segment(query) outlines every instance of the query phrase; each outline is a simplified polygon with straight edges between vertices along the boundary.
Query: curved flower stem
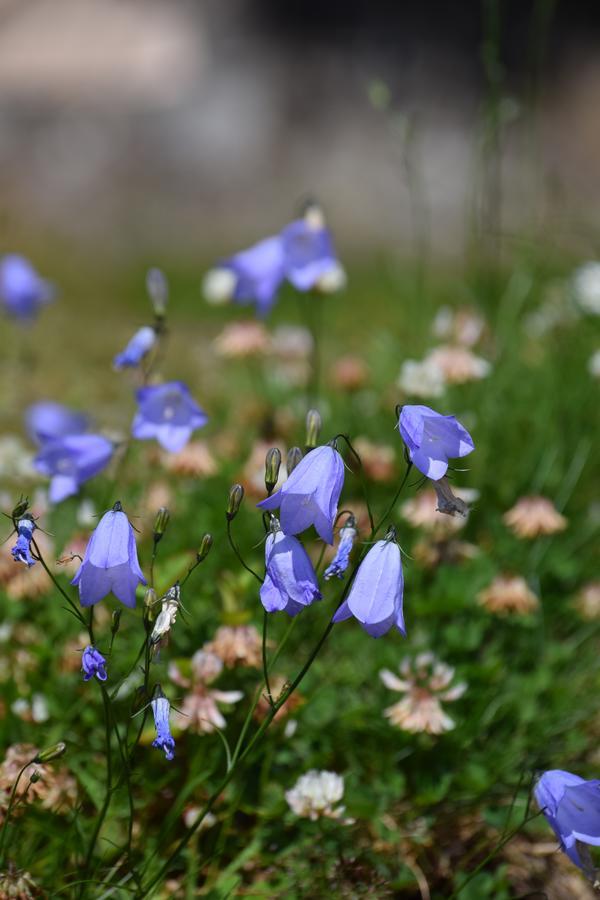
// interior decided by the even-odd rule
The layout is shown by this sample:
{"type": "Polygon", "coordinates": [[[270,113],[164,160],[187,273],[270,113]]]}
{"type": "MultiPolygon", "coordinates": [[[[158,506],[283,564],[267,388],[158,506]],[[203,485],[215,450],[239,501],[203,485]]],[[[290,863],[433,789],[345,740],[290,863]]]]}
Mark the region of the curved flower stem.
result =
{"type": "Polygon", "coordinates": [[[244,569],[254,576],[254,577],[262,587],[263,580],[244,560],[236,544],[235,544],[231,530],[231,519],[227,518],[227,524],[226,526],[228,541],[232,549],[238,560],[244,569]]]}
{"type": "Polygon", "coordinates": [[[358,463],[359,469],[358,473],[362,491],[366,506],[372,533],[375,531],[374,519],[368,495],[367,487],[364,475],[364,469],[361,458],[360,456],[351,443],[348,435],[341,433],[335,437],[344,439],[344,441],[351,453],[358,463]]]}
{"type": "MultiPolygon", "coordinates": [[[[40,550],[34,538],[33,537],[31,542],[35,550],[36,558],[39,561],[57,589],[69,605],[72,611],[86,629],[90,631],[89,623],[85,619],[81,612],[70,596],[66,592],[60,584],[55,576],[46,563],[40,550]]],[[[90,633],[91,643],[93,643],[93,634],[90,633]]]]}
{"type": "Polygon", "coordinates": [[[14,783],[10,796],[4,819],[0,833],[0,867],[4,860],[3,850],[6,838],[7,829],[12,810],[15,804],[15,799],[17,790],[20,780],[26,769],[36,761],[36,757],[35,756],[25,764],[20,770],[14,783]]]}
{"type": "Polygon", "coordinates": [[[401,483],[390,505],[385,513],[381,518],[376,526],[372,530],[370,539],[372,540],[374,536],[378,533],[382,526],[392,513],[395,507],[401,493],[407,481],[413,466],[412,462],[408,462],[406,471],[401,483]]]}

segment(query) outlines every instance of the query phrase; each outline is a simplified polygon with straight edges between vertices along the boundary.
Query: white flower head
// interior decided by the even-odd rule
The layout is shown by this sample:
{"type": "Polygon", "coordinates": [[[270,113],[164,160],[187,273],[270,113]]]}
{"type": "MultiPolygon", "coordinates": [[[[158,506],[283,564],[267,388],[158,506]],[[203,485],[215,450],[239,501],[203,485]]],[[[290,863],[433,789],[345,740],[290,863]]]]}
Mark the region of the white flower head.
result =
{"type": "Polygon", "coordinates": [[[314,821],[322,817],[338,819],[343,815],[345,806],[335,806],[342,799],[344,791],[344,781],[343,777],[333,772],[327,771],[311,770],[300,777],[292,789],[286,792],[285,797],[291,809],[297,816],[308,818],[314,821]]]}
{"type": "Polygon", "coordinates": [[[212,305],[224,305],[231,301],[237,284],[237,275],[231,270],[224,267],[218,267],[208,271],[204,277],[202,285],[202,290],[205,300],[212,305]]]}
{"type": "Polygon", "coordinates": [[[428,398],[441,396],[444,392],[446,383],[442,369],[432,359],[426,359],[422,361],[406,360],[402,365],[397,384],[407,395],[414,397],[428,398]]]}

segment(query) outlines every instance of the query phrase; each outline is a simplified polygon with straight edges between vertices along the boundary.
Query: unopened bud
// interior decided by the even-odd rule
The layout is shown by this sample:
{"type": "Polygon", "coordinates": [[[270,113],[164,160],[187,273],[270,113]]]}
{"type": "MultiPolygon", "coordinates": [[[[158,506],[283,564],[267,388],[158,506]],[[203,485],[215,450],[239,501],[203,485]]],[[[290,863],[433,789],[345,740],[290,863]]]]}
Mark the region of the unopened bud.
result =
{"type": "Polygon", "coordinates": [[[203,537],[201,541],[200,546],[197,553],[197,562],[199,563],[203,561],[208,555],[213,544],[213,538],[210,533],[206,533],[203,537]]]}
{"type": "Polygon", "coordinates": [[[234,519],[238,512],[244,496],[244,488],[239,484],[235,484],[230,488],[226,513],[227,521],[231,521],[234,519]]]}
{"type": "Polygon", "coordinates": [[[21,498],[15,507],[12,512],[12,518],[17,519],[21,518],[26,512],[29,507],[29,503],[28,498],[21,498]]]}
{"type": "Polygon", "coordinates": [[[155,545],[159,542],[164,534],[168,525],[170,518],[169,510],[165,507],[161,507],[156,514],[153,531],[153,538],[155,545]]]}
{"type": "Polygon", "coordinates": [[[319,435],[321,430],[322,422],[320,414],[315,410],[309,410],[306,420],[306,449],[314,449],[317,445],[319,435]]]}
{"type": "Polygon", "coordinates": [[[287,454],[286,461],[286,469],[288,477],[296,466],[299,464],[303,457],[302,450],[298,447],[291,447],[287,454]]]}
{"type": "Polygon", "coordinates": [[[157,602],[157,594],[153,588],[149,588],[146,592],[144,598],[144,607],[143,618],[146,629],[148,631],[155,618],[155,612],[154,608],[157,602]]]}
{"type": "Polygon", "coordinates": [[[265,463],[265,484],[268,494],[271,494],[278,480],[282,457],[279,448],[271,448],[267,453],[265,463]]]}
{"type": "MultiPolygon", "coordinates": [[[[59,742],[39,752],[38,753],[33,761],[37,763],[45,763],[61,757],[66,753],[66,744],[63,742],[59,742]]],[[[34,781],[34,775],[30,780],[34,781]]]]}
{"type": "Polygon", "coordinates": [[[168,284],[167,280],[163,272],[157,268],[152,268],[148,270],[146,278],[146,288],[153,307],[154,312],[157,318],[161,319],[165,317],[169,293],[168,284]]]}
{"type": "Polygon", "coordinates": [[[116,635],[119,629],[120,625],[122,611],[120,608],[114,610],[112,614],[112,618],[111,633],[113,637],[116,635]]]}

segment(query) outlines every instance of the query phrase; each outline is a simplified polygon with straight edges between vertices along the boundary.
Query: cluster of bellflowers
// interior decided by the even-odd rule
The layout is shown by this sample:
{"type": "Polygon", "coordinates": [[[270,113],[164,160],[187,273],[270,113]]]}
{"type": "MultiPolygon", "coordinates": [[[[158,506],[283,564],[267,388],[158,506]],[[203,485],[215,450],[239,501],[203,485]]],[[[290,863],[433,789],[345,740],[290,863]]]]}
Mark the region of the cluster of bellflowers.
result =
{"type": "Polygon", "coordinates": [[[267,237],[254,245],[223,260],[206,274],[203,283],[203,291],[206,301],[215,305],[234,303],[243,305],[254,304],[259,317],[267,315],[277,300],[279,289],[286,280],[299,292],[316,291],[322,293],[333,293],[343,288],[346,282],[345,272],[336,255],[332,235],[326,225],[322,210],[315,202],[311,201],[306,204],[301,216],[284,227],[278,234],[267,237]]]}

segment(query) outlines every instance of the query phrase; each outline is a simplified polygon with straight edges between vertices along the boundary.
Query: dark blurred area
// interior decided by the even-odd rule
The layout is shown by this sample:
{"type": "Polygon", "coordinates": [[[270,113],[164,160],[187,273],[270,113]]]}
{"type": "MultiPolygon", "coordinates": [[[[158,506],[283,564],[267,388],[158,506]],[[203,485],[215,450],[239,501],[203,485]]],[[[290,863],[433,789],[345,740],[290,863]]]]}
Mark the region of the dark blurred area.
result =
{"type": "Polygon", "coordinates": [[[443,254],[460,254],[477,224],[510,234],[535,228],[590,251],[600,208],[600,6],[549,0],[391,3],[248,0],[0,0],[0,169],[2,176],[0,238],[6,251],[57,238],[103,252],[208,256],[231,251],[277,229],[292,216],[296,202],[308,193],[319,197],[339,238],[358,252],[385,245],[410,254],[417,238],[443,254]],[[494,195],[494,216],[485,210],[494,195]]]}

